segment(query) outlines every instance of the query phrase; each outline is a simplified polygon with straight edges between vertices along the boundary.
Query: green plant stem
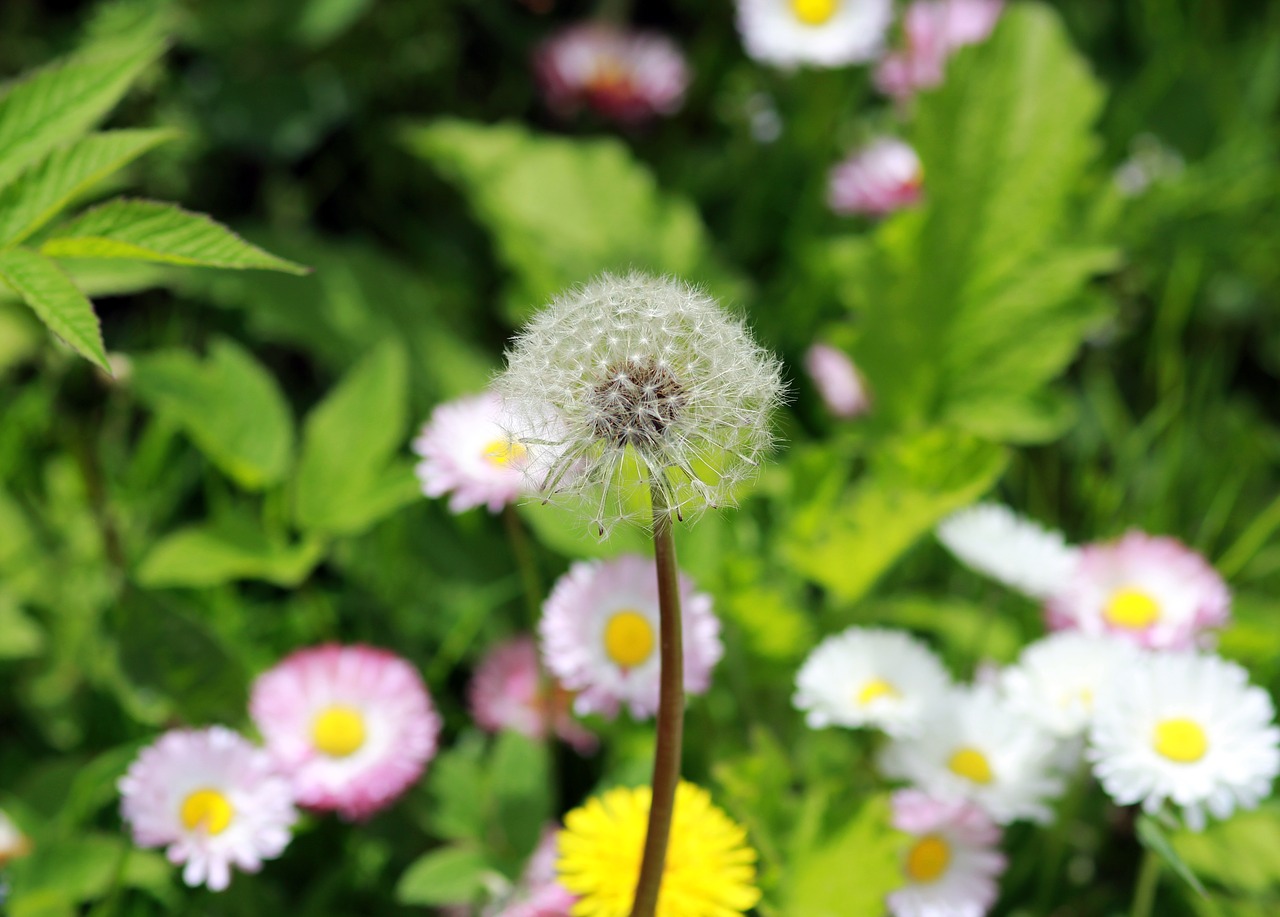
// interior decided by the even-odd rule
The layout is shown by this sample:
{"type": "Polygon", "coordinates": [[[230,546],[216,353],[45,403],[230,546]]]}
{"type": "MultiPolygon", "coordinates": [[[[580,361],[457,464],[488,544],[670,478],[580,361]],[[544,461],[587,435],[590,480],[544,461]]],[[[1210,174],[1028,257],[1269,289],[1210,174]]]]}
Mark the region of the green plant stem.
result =
{"type": "Polygon", "coordinates": [[[681,611],[675,549],[670,512],[659,489],[651,486],[653,506],[653,526],[660,615],[660,692],[656,726],[656,742],[652,782],[652,796],[642,862],[630,917],[653,917],[660,892],[680,770],[684,710],[681,611]]]}
{"type": "Polygon", "coordinates": [[[1154,904],[1161,866],[1158,855],[1151,849],[1146,848],[1137,881],[1130,917],[1150,917],[1154,912],[1154,904]]]}
{"type": "Polygon", "coordinates": [[[512,549],[520,576],[531,628],[536,628],[540,614],[543,592],[541,578],[527,532],[513,504],[507,504],[503,512],[503,521],[512,549]]]}
{"type": "Polygon", "coordinates": [[[1062,869],[1068,846],[1067,836],[1074,824],[1087,791],[1088,781],[1087,774],[1078,768],[1072,779],[1059,810],[1056,824],[1049,836],[1041,859],[1037,901],[1037,913],[1049,913],[1055,898],[1058,877],[1062,869]]]}

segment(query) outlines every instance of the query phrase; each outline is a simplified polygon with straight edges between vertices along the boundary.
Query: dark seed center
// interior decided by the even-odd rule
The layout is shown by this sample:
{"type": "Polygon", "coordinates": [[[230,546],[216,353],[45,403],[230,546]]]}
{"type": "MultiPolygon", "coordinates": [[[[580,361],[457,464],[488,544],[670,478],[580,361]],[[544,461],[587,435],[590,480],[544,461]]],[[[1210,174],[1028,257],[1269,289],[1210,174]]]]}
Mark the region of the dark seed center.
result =
{"type": "Polygon", "coordinates": [[[624,361],[610,367],[595,388],[593,400],[595,404],[594,432],[596,436],[622,446],[629,445],[641,450],[656,446],[687,403],[687,394],[679,381],[669,369],[652,361],[638,362],[624,361]]]}

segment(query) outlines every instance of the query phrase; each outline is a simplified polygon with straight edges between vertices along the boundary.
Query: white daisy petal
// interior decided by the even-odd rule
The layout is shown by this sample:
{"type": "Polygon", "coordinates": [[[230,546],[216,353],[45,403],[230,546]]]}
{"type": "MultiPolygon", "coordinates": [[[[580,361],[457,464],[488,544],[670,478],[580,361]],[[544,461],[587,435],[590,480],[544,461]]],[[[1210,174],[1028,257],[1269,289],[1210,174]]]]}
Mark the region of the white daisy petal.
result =
{"type": "Polygon", "coordinates": [[[803,64],[825,67],[837,67],[871,60],[880,51],[893,14],[892,0],[737,0],[737,24],[746,51],[753,59],[787,69],[803,64]]]}
{"type": "Polygon", "coordinates": [[[797,690],[792,703],[806,714],[806,721],[812,729],[836,725],[848,727],[876,726],[895,736],[916,733],[927,710],[947,692],[952,682],[941,662],[922,642],[901,631],[854,627],[824,640],[814,649],[797,674],[797,690]]]}
{"type": "Polygon", "coordinates": [[[1080,550],[1067,544],[1061,533],[1044,528],[1001,505],[984,503],[955,512],[938,526],[936,534],[945,547],[967,566],[1035,599],[1047,599],[1064,589],[1075,574],[1080,558],[1080,550]]]}
{"type": "Polygon", "coordinates": [[[1249,684],[1246,670],[1216,656],[1187,652],[1145,653],[1119,673],[1098,697],[1087,755],[1103,788],[1118,804],[1142,804],[1147,811],[1157,811],[1168,801],[1181,808],[1187,825],[1196,831],[1204,827],[1207,811],[1216,818],[1227,818],[1236,808],[1251,809],[1270,793],[1271,784],[1280,769],[1280,735],[1270,697],[1263,689],[1249,684]]]}
{"type": "Polygon", "coordinates": [[[1088,728],[1097,695],[1106,687],[1112,677],[1136,658],[1137,650],[1128,642],[1104,636],[1096,636],[1070,631],[1051,635],[1027,646],[1016,663],[1000,673],[1000,687],[1009,706],[1060,739],[1078,736],[1088,728]]]}
{"type": "Polygon", "coordinates": [[[1046,822],[1052,817],[1048,802],[1063,789],[1062,779],[1053,772],[1054,742],[1050,736],[1008,706],[992,687],[984,685],[953,691],[928,711],[917,736],[895,740],[883,751],[880,764],[887,775],[911,781],[932,796],[945,801],[962,800],[976,803],[1001,825],[1020,819],[1046,822]]]}

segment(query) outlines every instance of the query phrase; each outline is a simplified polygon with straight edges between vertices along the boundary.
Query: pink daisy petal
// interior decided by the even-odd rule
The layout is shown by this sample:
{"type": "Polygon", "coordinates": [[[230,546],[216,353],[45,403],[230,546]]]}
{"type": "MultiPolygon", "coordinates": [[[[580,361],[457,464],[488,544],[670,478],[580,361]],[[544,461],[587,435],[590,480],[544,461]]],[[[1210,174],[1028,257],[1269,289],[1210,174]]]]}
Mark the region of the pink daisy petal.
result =
{"type": "Polygon", "coordinates": [[[511,443],[500,421],[502,411],[501,400],[493,392],[454,400],[438,407],[411,446],[422,459],[415,468],[425,494],[431,498],[450,494],[449,507],[454,514],[482,505],[494,514],[519,497],[523,488],[522,466],[526,456],[525,447],[511,443]]]}
{"type": "MultiPolygon", "coordinates": [[[[557,583],[545,605],[539,630],[544,663],[568,690],[579,692],[574,706],[579,714],[596,713],[613,718],[623,703],[638,720],[649,717],[656,711],[659,691],[659,611],[656,575],[653,560],[637,555],[625,555],[611,560],[575,563],[557,583]]],[[[712,611],[711,597],[694,591],[693,581],[683,574],[679,576],[684,628],[684,673],[686,693],[699,694],[709,688],[711,672],[723,653],[719,622],[712,611]]]]}
{"type": "Polygon", "coordinates": [[[831,209],[838,214],[884,215],[914,204],[920,200],[923,181],[922,165],[914,149],[906,143],[892,137],[881,137],[854,152],[832,170],[829,181],[828,200],[831,209]]]}
{"type": "Polygon", "coordinates": [[[497,645],[482,660],[476,670],[469,689],[469,698],[472,714],[480,728],[493,732],[508,729],[534,739],[544,739],[551,729],[563,740],[581,752],[592,752],[598,743],[595,736],[572,717],[570,694],[540,671],[536,643],[531,636],[521,636],[497,645]]]}
{"type": "Polygon", "coordinates": [[[885,56],[875,70],[875,83],[882,92],[900,101],[908,99],[921,90],[940,85],[943,81],[947,60],[960,47],[981,42],[990,35],[1003,11],[1003,0],[917,0],[908,7],[904,19],[905,46],[885,56]]]}
{"type": "Polygon", "coordinates": [[[283,770],[291,776],[299,804],[318,810],[335,810],[348,819],[361,819],[388,805],[418,779],[436,751],[441,722],[417,670],[403,659],[387,651],[365,646],[326,645],[297,651],[257,679],[253,687],[249,710],[269,749],[283,770]]]}

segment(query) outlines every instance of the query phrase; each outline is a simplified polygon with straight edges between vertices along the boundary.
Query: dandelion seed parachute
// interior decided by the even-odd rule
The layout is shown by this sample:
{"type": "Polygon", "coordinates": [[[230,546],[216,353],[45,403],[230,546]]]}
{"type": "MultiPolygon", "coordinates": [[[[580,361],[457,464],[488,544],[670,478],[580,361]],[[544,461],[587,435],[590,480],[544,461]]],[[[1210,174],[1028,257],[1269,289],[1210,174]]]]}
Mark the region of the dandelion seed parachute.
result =
{"type": "Polygon", "coordinates": [[[710,296],[680,281],[634,273],[626,276],[604,275],[561,296],[531,319],[508,352],[508,367],[495,385],[504,401],[511,438],[530,447],[526,468],[531,488],[545,498],[577,504],[603,536],[620,520],[649,521],[651,489],[678,518],[689,518],[706,509],[735,504],[741,486],[756,474],[760,457],[773,443],[769,416],[783,394],[779,362],[754,342],[743,323],[724,312],[710,296]]]}

